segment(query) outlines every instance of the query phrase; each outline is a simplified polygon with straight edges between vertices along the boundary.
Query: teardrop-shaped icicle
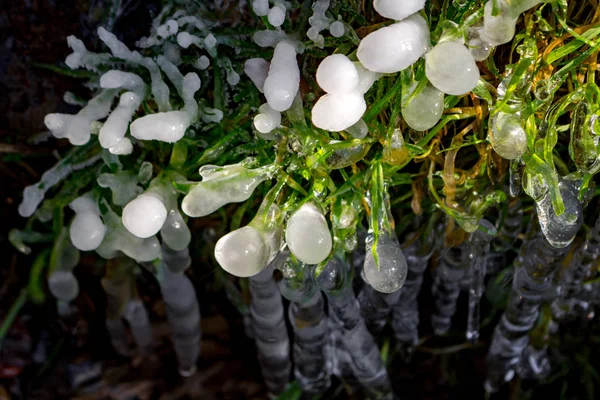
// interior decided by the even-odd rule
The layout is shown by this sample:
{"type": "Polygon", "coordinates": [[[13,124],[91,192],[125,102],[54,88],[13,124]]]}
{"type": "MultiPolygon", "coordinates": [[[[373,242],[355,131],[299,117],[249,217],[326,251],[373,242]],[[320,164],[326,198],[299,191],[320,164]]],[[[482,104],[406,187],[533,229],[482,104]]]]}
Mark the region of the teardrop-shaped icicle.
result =
{"type": "Polygon", "coordinates": [[[325,218],[313,203],[306,203],[291,216],[288,221],[285,235],[288,246],[293,255],[301,261],[307,264],[317,264],[326,259],[332,248],[332,238],[325,218]]]}

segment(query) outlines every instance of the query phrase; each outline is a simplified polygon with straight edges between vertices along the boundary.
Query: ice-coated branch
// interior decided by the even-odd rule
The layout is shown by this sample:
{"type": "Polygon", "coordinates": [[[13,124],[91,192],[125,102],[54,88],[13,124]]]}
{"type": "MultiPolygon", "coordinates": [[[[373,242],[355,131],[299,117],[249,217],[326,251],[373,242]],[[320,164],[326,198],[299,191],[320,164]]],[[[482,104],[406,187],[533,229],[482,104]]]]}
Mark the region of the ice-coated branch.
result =
{"type": "Polygon", "coordinates": [[[433,229],[429,233],[420,237],[412,244],[404,250],[408,268],[407,278],[400,292],[400,298],[393,308],[392,315],[392,326],[402,355],[407,361],[411,357],[419,338],[418,333],[419,317],[418,302],[417,302],[423,279],[423,275],[428,265],[432,254],[435,249],[435,235],[433,229]]]}
{"type": "Polygon", "coordinates": [[[329,342],[329,322],[324,311],[324,303],[321,291],[316,288],[308,265],[299,263],[288,259],[282,270],[284,276],[279,284],[282,295],[291,301],[288,313],[295,337],[293,349],[294,367],[294,374],[302,389],[307,395],[316,396],[325,391],[330,386],[331,362],[331,348],[329,342]]]}
{"type": "Polygon", "coordinates": [[[504,382],[508,382],[513,378],[516,365],[529,342],[529,332],[535,324],[544,295],[551,286],[553,275],[566,252],[565,248],[558,248],[551,246],[545,238],[539,235],[534,239],[526,242],[522,245],[519,258],[520,267],[517,271],[513,281],[512,289],[506,309],[499,323],[495,329],[487,358],[488,374],[485,384],[486,390],[490,392],[496,391],[504,382]]]}
{"type": "MultiPolygon", "coordinates": [[[[282,393],[288,383],[291,371],[290,352],[290,344],[284,316],[284,309],[279,289],[273,278],[273,270],[270,266],[250,278],[251,307],[250,308],[254,337],[258,352],[258,357],[263,377],[268,390],[271,395],[276,395],[282,393]]],[[[279,260],[277,257],[273,264],[279,260]]]]}
{"type": "Polygon", "coordinates": [[[198,301],[194,287],[188,277],[182,272],[172,272],[182,270],[181,264],[187,265],[192,261],[180,260],[185,254],[178,254],[180,259],[176,260],[170,254],[165,256],[166,251],[163,249],[162,267],[159,271],[157,277],[166,306],[167,316],[172,333],[172,339],[179,366],[179,373],[185,377],[193,375],[196,370],[196,365],[200,352],[201,339],[200,312],[198,301]]]}
{"type": "Polygon", "coordinates": [[[480,303],[485,287],[485,280],[487,259],[490,249],[490,243],[493,237],[496,236],[496,229],[488,220],[481,219],[479,229],[472,234],[470,240],[470,267],[469,271],[470,279],[468,307],[468,315],[466,337],[470,342],[476,342],[479,337],[480,311],[480,303]]]}
{"type": "Polygon", "coordinates": [[[465,242],[461,244],[443,248],[432,289],[432,293],[435,299],[436,308],[431,320],[435,335],[443,335],[447,333],[451,326],[451,320],[456,311],[457,301],[461,288],[461,280],[464,278],[469,266],[468,255],[468,246],[465,242]]]}
{"type": "Polygon", "coordinates": [[[341,258],[334,256],[317,278],[317,284],[325,293],[328,299],[330,308],[330,318],[340,327],[342,341],[351,359],[351,368],[355,377],[371,396],[384,399],[392,399],[392,393],[390,381],[384,364],[372,335],[370,334],[360,313],[360,307],[352,289],[349,268],[341,258]]]}

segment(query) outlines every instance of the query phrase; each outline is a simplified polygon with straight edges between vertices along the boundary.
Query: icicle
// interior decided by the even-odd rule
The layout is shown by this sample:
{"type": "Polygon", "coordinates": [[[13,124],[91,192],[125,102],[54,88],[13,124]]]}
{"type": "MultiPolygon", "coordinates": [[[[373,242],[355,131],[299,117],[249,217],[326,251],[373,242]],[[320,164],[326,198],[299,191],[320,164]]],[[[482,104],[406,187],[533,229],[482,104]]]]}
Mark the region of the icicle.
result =
{"type": "Polygon", "coordinates": [[[123,311],[123,316],[129,325],[133,339],[137,346],[141,355],[150,355],[152,351],[153,340],[152,331],[147,311],[142,301],[138,298],[132,298],[125,307],[123,311]]]}
{"type": "Polygon", "coordinates": [[[506,310],[494,332],[487,359],[488,371],[485,387],[488,392],[494,392],[505,382],[510,381],[514,376],[516,364],[529,342],[529,332],[535,324],[544,295],[551,285],[553,275],[567,250],[553,247],[539,234],[535,239],[524,243],[521,249],[520,262],[523,267],[518,269],[513,281],[512,292],[509,298],[506,310]]]}
{"type": "Polygon", "coordinates": [[[584,313],[589,309],[590,305],[587,301],[581,299],[580,296],[583,289],[583,281],[590,273],[596,260],[600,255],[600,218],[598,218],[595,224],[589,232],[584,243],[573,253],[573,257],[568,269],[565,270],[562,278],[562,282],[559,288],[558,297],[553,301],[552,306],[554,317],[559,320],[567,318],[573,318],[582,312],[584,313]]]}
{"type": "Polygon", "coordinates": [[[324,311],[324,302],[320,291],[316,287],[313,281],[311,272],[308,265],[295,262],[288,259],[282,270],[283,278],[279,284],[282,295],[292,302],[289,308],[289,318],[294,331],[295,338],[293,347],[294,367],[294,375],[304,393],[311,396],[317,396],[325,391],[330,386],[331,362],[331,349],[329,343],[329,322],[324,311]]]}
{"type": "Polygon", "coordinates": [[[270,395],[277,395],[283,392],[288,383],[291,369],[290,356],[290,344],[284,316],[284,309],[279,290],[272,276],[274,270],[270,266],[258,274],[250,278],[251,309],[254,337],[258,351],[258,356],[263,377],[270,395]]]}
{"type": "Polygon", "coordinates": [[[470,270],[469,268],[470,281],[468,307],[468,316],[466,338],[471,342],[477,342],[479,335],[480,313],[480,304],[485,286],[484,280],[486,273],[486,264],[490,249],[490,243],[492,239],[497,233],[495,228],[489,221],[482,219],[478,230],[471,235],[470,244],[470,270]]]}
{"type": "Polygon", "coordinates": [[[360,313],[360,307],[352,289],[349,269],[345,262],[336,255],[328,263],[316,279],[317,284],[326,294],[330,307],[330,316],[341,329],[341,338],[351,359],[351,366],[354,376],[368,392],[372,396],[383,399],[392,399],[392,393],[391,386],[386,369],[375,342],[372,336],[367,329],[364,321],[360,313]]]}
{"type": "MultiPolygon", "coordinates": [[[[166,305],[167,316],[172,333],[173,344],[178,362],[180,376],[188,377],[194,374],[197,368],[196,364],[200,353],[201,337],[200,318],[200,311],[198,301],[194,287],[188,277],[184,273],[171,272],[181,270],[180,265],[168,265],[175,260],[167,255],[163,255],[162,267],[159,271],[158,279],[162,295],[166,305]]],[[[191,261],[182,261],[186,266],[191,261]]]]}
{"type": "Polygon", "coordinates": [[[432,293],[436,301],[436,309],[432,317],[432,326],[436,335],[443,335],[447,333],[451,326],[451,320],[456,311],[456,303],[461,289],[460,284],[468,269],[468,246],[465,243],[443,248],[438,268],[436,272],[435,278],[432,289],[432,293]]]}
{"type": "Polygon", "coordinates": [[[432,229],[428,233],[420,237],[414,243],[404,250],[407,262],[408,268],[407,278],[403,287],[400,292],[401,295],[399,301],[394,305],[392,315],[392,325],[402,357],[407,361],[411,358],[418,340],[419,313],[417,300],[423,280],[423,276],[435,247],[435,234],[432,229]]]}
{"type": "Polygon", "coordinates": [[[80,256],[79,250],[71,244],[66,229],[62,229],[54,245],[53,252],[56,256],[54,265],[51,265],[52,271],[48,277],[48,287],[53,296],[60,301],[68,303],[76,298],[79,293],[79,284],[73,273],[73,270],[79,262],[80,256]]]}

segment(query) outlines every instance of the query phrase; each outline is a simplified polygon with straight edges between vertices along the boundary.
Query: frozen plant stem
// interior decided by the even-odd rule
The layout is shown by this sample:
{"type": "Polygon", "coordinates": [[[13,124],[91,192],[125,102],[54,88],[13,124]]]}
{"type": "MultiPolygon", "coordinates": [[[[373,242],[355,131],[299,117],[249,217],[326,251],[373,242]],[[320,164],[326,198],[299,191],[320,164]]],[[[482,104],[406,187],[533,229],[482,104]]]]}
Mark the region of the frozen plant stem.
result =
{"type": "Polygon", "coordinates": [[[280,283],[281,293],[291,302],[288,313],[295,337],[293,349],[294,365],[294,375],[306,395],[315,396],[326,391],[331,382],[330,378],[331,362],[329,340],[329,322],[324,311],[324,301],[320,290],[316,289],[311,272],[307,265],[288,260],[283,269],[284,277],[280,283]]]}
{"type": "Polygon", "coordinates": [[[317,278],[317,284],[325,293],[328,299],[330,307],[330,316],[336,324],[340,326],[342,340],[351,359],[351,367],[356,378],[372,398],[387,399],[393,399],[391,386],[385,365],[380,355],[379,350],[372,336],[367,329],[364,321],[360,313],[360,307],[352,288],[347,264],[340,258],[335,255],[329,262],[325,268],[317,278]]]}
{"type": "MultiPolygon", "coordinates": [[[[162,267],[159,271],[158,279],[163,297],[166,305],[167,316],[172,332],[172,339],[179,366],[179,372],[181,376],[188,377],[194,374],[196,370],[196,365],[200,352],[201,338],[200,313],[198,301],[193,285],[187,276],[182,272],[171,272],[183,270],[178,266],[168,265],[174,261],[168,256],[163,256],[162,267]]],[[[184,263],[189,266],[189,261],[184,263]]]]}
{"type": "Polygon", "coordinates": [[[503,383],[511,380],[514,375],[516,365],[529,342],[529,332],[535,325],[544,294],[551,287],[553,275],[566,252],[566,248],[556,248],[550,245],[546,239],[539,235],[534,239],[524,243],[521,249],[519,260],[521,266],[516,273],[506,309],[495,329],[487,358],[488,374],[485,384],[486,391],[491,392],[497,391],[503,383]]]}
{"type": "Polygon", "coordinates": [[[435,247],[435,235],[432,229],[430,233],[423,235],[414,243],[404,250],[408,268],[407,278],[403,287],[400,292],[400,298],[393,308],[392,313],[392,325],[402,357],[406,360],[410,359],[419,338],[418,333],[419,318],[418,301],[418,297],[423,280],[423,276],[435,247]]]}
{"type": "Polygon", "coordinates": [[[258,350],[258,356],[263,377],[268,390],[271,396],[277,395],[283,392],[288,383],[291,369],[290,354],[290,344],[287,329],[284,318],[284,310],[279,289],[272,276],[273,272],[272,266],[267,268],[250,278],[251,312],[255,342],[258,350]]]}
{"type": "Polygon", "coordinates": [[[486,267],[487,259],[490,249],[490,241],[496,234],[496,229],[488,220],[481,220],[479,229],[472,234],[470,242],[471,251],[470,256],[470,260],[471,266],[469,272],[471,276],[469,289],[468,314],[466,337],[470,342],[476,342],[479,337],[480,311],[480,304],[485,286],[484,280],[486,273],[486,267]]]}

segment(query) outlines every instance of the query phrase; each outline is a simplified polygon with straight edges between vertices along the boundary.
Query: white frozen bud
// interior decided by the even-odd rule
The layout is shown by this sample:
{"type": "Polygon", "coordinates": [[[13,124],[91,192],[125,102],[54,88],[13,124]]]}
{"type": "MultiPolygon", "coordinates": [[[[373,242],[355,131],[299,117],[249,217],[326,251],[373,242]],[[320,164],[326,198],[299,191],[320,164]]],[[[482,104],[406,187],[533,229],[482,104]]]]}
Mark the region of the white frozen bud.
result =
{"type": "Polygon", "coordinates": [[[334,21],[329,27],[329,31],[332,36],[338,38],[343,36],[345,32],[345,28],[343,23],[340,21],[334,21]]]}
{"type": "Polygon", "coordinates": [[[518,17],[518,13],[516,17],[511,17],[507,11],[501,5],[499,14],[495,16],[493,14],[493,2],[490,0],[485,4],[484,11],[484,26],[482,34],[482,38],[487,39],[491,45],[501,45],[509,42],[514,38],[516,24],[518,17]]]}
{"type": "Polygon", "coordinates": [[[335,54],[329,56],[322,60],[316,72],[316,80],[320,87],[327,93],[338,94],[348,93],[356,91],[359,83],[359,77],[358,72],[354,64],[345,55],[339,54],[335,54]]]}
{"type": "Polygon", "coordinates": [[[257,130],[261,133],[268,133],[279,126],[281,123],[281,113],[272,109],[266,102],[265,104],[261,105],[259,109],[259,113],[254,119],[254,125],[257,130]]]}
{"type": "Polygon", "coordinates": [[[185,132],[190,125],[192,121],[188,113],[181,111],[172,111],[146,115],[133,121],[130,126],[131,135],[136,138],[142,140],[156,140],[173,143],[179,140],[184,136],[185,132]]]}
{"type": "Polygon", "coordinates": [[[332,238],[325,218],[313,203],[306,203],[291,216],[288,221],[285,234],[286,241],[292,254],[301,261],[307,264],[317,264],[326,259],[332,248],[332,238]]]}
{"type": "Polygon", "coordinates": [[[133,145],[130,139],[128,138],[123,138],[118,144],[109,148],[109,152],[112,154],[119,155],[128,155],[132,153],[133,151],[133,145]]]}
{"type": "Polygon", "coordinates": [[[252,3],[252,7],[257,16],[264,16],[268,15],[269,11],[269,1],[267,0],[253,0],[252,3]]]}
{"type": "Polygon", "coordinates": [[[133,115],[142,102],[140,98],[135,92],[127,92],[122,94],[118,105],[109,116],[99,132],[99,140],[102,147],[109,148],[117,146],[124,137],[126,133],[129,123],[133,115]]]}
{"type": "Polygon", "coordinates": [[[264,88],[264,83],[268,75],[269,69],[269,62],[261,58],[253,58],[247,60],[244,65],[244,71],[252,81],[260,92],[262,93],[264,88]]]}
{"type": "Polygon", "coordinates": [[[297,63],[296,56],[296,52],[293,46],[285,42],[280,42],[275,49],[273,58],[270,65],[269,72],[264,84],[264,94],[271,108],[281,112],[289,109],[299,89],[300,73],[297,63]]]}
{"type": "Polygon", "coordinates": [[[425,0],[373,0],[373,6],[377,13],[386,18],[392,19],[400,21],[424,8],[425,4],[425,0]]]}
{"type": "Polygon", "coordinates": [[[488,138],[494,149],[501,157],[510,160],[520,157],[527,151],[527,136],[518,115],[503,112],[499,112],[490,119],[489,136],[488,138]]]}
{"type": "Polygon", "coordinates": [[[480,76],[478,68],[473,57],[469,51],[462,43],[456,42],[443,42],[437,44],[426,56],[426,75],[432,85],[442,92],[453,95],[462,95],[468,93],[476,86],[480,76]]]}
{"type": "Polygon", "coordinates": [[[167,209],[161,200],[152,194],[148,194],[144,193],[126,205],[123,210],[122,217],[122,222],[126,229],[134,235],[140,238],[148,238],[158,233],[166,221],[167,215],[167,209]]]}
{"type": "Polygon", "coordinates": [[[402,103],[402,115],[404,119],[411,128],[417,131],[423,131],[431,128],[436,125],[442,115],[444,107],[444,94],[434,87],[429,84],[422,89],[422,91],[414,96],[412,94],[416,88],[416,83],[411,89],[408,101],[402,103]]]}
{"type": "Polygon", "coordinates": [[[359,78],[359,82],[357,87],[357,91],[364,94],[371,88],[375,81],[376,81],[383,75],[380,73],[374,72],[367,69],[359,62],[357,61],[353,63],[358,73],[359,78]]]}
{"type": "Polygon", "coordinates": [[[204,70],[208,68],[210,65],[210,59],[207,57],[203,55],[199,57],[194,64],[194,66],[200,70],[204,70]]]}
{"type": "Polygon", "coordinates": [[[72,222],[69,231],[71,241],[76,248],[83,251],[95,250],[101,243],[104,238],[107,229],[98,215],[92,212],[77,212],[75,217],[72,222]]]}
{"type": "Polygon", "coordinates": [[[183,32],[178,33],[177,38],[178,45],[185,49],[189,48],[192,44],[199,44],[200,40],[199,38],[185,31],[183,32]]]}
{"type": "Polygon", "coordinates": [[[79,293],[79,285],[77,280],[71,271],[59,270],[55,270],[48,276],[48,287],[53,296],[58,299],[64,301],[69,302],[75,299],[79,293]]]}
{"type": "Polygon", "coordinates": [[[207,107],[203,109],[202,121],[206,123],[220,123],[223,118],[223,111],[220,110],[215,108],[209,108],[207,107]]]}
{"type": "Polygon", "coordinates": [[[218,240],[215,247],[215,257],[220,266],[226,271],[238,277],[245,277],[252,276],[264,269],[270,255],[270,251],[261,234],[258,230],[250,226],[246,226],[229,233],[218,240]]]}
{"type": "Polygon", "coordinates": [[[407,68],[419,59],[430,48],[430,38],[429,29],[425,20],[419,14],[415,14],[400,22],[380,29],[368,35],[360,42],[357,53],[357,57],[364,67],[374,72],[387,73],[393,73],[398,72],[407,68]]]}
{"type": "Polygon", "coordinates": [[[204,43],[207,49],[211,49],[215,47],[217,43],[217,41],[215,37],[211,32],[210,34],[208,34],[204,40],[204,43]]]}
{"type": "Polygon", "coordinates": [[[268,15],[268,19],[269,23],[275,27],[278,27],[282,25],[285,20],[286,9],[284,8],[286,7],[281,4],[277,4],[269,11],[268,15]]]}
{"type": "Polygon", "coordinates": [[[338,94],[326,94],[319,99],[313,108],[311,114],[311,118],[314,125],[319,128],[330,131],[336,132],[345,130],[358,122],[366,110],[366,104],[361,93],[356,93],[338,94]]]}

